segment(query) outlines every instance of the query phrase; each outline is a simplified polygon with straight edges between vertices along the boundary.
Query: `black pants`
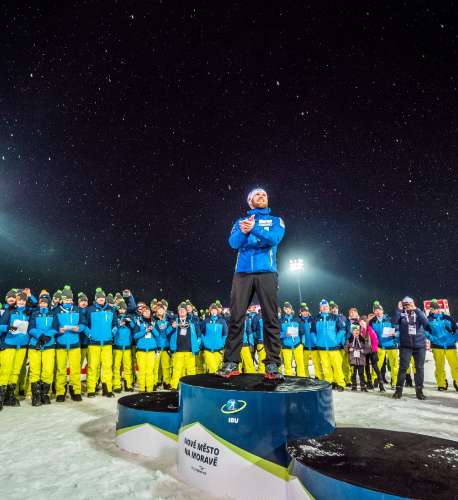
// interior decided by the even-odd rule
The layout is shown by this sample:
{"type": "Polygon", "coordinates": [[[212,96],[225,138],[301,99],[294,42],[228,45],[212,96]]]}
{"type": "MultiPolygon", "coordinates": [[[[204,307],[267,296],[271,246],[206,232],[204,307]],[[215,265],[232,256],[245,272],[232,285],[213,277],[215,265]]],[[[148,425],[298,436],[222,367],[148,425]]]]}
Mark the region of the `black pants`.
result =
{"type": "Polygon", "coordinates": [[[410,365],[410,360],[413,355],[415,365],[415,371],[414,378],[416,387],[423,388],[424,376],[424,368],[426,349],[424,348],[412,348],[400,347],[400,364],[396,386],[402,388],[404,385],[407,371],[410,365]]]}
{"type": "Polygon", "coordinates": [[[255,292],[259,300],[262,310],[264,343],[266,354],[265,364],[273,363],[281,365],[280,354],[281,347],[280,338],[280,325],[278,317],[278,301],[277,297],[278,283],[277,273],[236,273],[233,278],[231,294],[231,316],[225,350],[224,361],[239,363],[243,337],[245,316],[255,292]]]}
{"type": "Polygon", "coordinates": [[[383,383],[382,377],[380,371],[378,367],[378,353],[376,352],[370,352],[370,353],[366,355],[366,367],[365,365],[367,383],[371,383],[372,382],[371,375],[371,366],[375,373],[376,373],[377,377],[379,383],[383,383]]]}
{"type": "Polygon", "coordinates": [[[353,365],[352,368],[352,386],[355,387],[357,386],[357,375],[358,373],[361,388],[365,388],[364,369],[364,365],[353,365]]]}

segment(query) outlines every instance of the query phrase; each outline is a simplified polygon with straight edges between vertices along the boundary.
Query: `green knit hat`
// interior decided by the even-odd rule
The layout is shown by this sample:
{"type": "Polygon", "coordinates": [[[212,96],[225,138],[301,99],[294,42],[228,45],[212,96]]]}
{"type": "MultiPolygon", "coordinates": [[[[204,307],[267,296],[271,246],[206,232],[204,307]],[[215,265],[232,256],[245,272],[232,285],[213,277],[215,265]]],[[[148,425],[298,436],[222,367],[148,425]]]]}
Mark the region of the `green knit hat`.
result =
{"type": "Polygon", "coordinates": [[[284,301],[283,308],[289,308],[293,309],[293,308],[290,302],[286,301],[285,303],[284,301]]]}
{"type": "Polygon", "coordinates": [[[127,305],[125,301],[124,300],[120,300],[117,305],[117,306],[118,309],[122,309],[127,310],[127,305]]]}
{"type": "Polygon", "coordinates": [[[101,298],[105,298],[106,300],[106,295],[102,288],[98,287],[97,289],[96,287],[95,298],[96,299],[101,298]]]}
{"type": "Polygon", "coordinates": [[[307,304],[303,302],[303,303],[300,304],[300,311],[308,311],[310,310],[307,304]]]}
{"type": "Polygon", "coordinates": [[[116,292],[115,296],[114,297],[115,300],[123,300],[123,297],[121,293],[120,292],[116,292]]]}
{"type": "Polygon", "coordinates": [[[111,305],[115,304],[114,303],[114,297],[112,293],[108,293],[106,297],[107,303],[111,305]]]}
{"type": "Polygon", "coordinates": [[[373,302],[373,312],[375,312],[375,310],[379,309],[383,311],[383,308],[381,304],[378,300],[377,300],[373,302]]]}
{"type": "Polygon", "coordinates": [[[218,304],[215,302],[211,304],[210,305],[208,309],[210,310],[214,309],[218,309],[218,304]]]}
{"type": "Polygon", "coordinates": [[[60,299],[58,300],[62,299],[62,289],[61,291],[60,289],[56,291],[53,295],[53,299],[60,299]]]}
{"type": "Polygon", "coordinates": [[[440,306],[437,299],[431,299],[430,308],[431,310],[435,310],[440,309],[440,306]]]}
{"type": "Polygon", "coordinates": [[[62,291],[62,299],[69,299],[73,300],[73,293],[71,289],[70,285],[65,285],[62,291]]]}
{"type": "Polygon", "coordinates": [[[8,291],[6,295],[5,300],[11,297],[14,298],[16,297],[17,289],[13,288],[8,291]]]}
{"type": "Polygon", "coordinates": [[[178,309],[177,307],[178,311],[180,309],[185,309],[185,311],[187,307],[187,303],[186,302],[182,302],[178,305],[178,309]]]}
{"type": "Polygon", "coordinates": [[[83,292],[79,292],[78,295],[78,302],[84,301],[88,302],[88,298],[86,294],[83,292]]]}

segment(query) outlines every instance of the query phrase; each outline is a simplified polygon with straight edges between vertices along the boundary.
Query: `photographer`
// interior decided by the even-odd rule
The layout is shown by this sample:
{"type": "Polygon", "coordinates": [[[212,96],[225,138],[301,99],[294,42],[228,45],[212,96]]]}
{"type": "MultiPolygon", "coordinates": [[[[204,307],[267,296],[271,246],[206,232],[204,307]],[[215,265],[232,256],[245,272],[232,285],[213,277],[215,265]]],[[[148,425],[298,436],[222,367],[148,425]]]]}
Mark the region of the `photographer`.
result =
{"type": "Polygon", "coordinates": [[[416,369],[414,374],[416,393],[416,397],[421,400],[426,399],[423,393],[424,369],[426,347],[425,344],[425,330],[431,331],[427,319],[424,313],[416,307],[413,299],[409,297],[405,297],[402,301],[401,308],[394,313],[392,320],[393,325],[398,325],[400,336],[400,365],[396,385],[396,390],[392,398],[399,399],[402,397],[402,393],[407,371],[409,367],[411,356],[414,360],[416,369]]]}

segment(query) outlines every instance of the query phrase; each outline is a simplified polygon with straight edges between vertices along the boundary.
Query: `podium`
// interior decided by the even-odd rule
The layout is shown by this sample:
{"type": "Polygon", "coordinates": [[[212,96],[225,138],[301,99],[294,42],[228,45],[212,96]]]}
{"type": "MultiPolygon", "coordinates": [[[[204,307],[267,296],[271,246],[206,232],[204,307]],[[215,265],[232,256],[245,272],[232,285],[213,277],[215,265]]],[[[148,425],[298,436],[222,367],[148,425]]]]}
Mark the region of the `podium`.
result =
{"type": "Polygon", "coordinates": [[[300,438],[322,436],[333,431],[335,427],[332,400],[332,391],[330,385],[324,382],[304,378],[288,377],[281,383],[265,380],[262,375],[254,374],[225,379],[212,375],[200,375],[184,377],[180,382],[180,400],[181,424],[178,440],[178,471],[185,481],[214,495],[243,499],[291,499],[310,498],[307,492],[296,477],[291,475],[288,467],[290,460],[286,445],[288,441],[300,438]]]}

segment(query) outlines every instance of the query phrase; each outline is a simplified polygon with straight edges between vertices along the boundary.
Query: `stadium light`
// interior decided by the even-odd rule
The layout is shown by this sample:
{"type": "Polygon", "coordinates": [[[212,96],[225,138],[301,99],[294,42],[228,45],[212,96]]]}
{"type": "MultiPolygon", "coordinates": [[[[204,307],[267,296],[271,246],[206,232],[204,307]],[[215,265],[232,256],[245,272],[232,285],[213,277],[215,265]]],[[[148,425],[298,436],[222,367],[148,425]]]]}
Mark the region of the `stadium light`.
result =
{"type": "Polygon", "coordinates": [[[297,259],[290,259],[289,264],[289,266],[290,270],[296,274],[298,287],[299,297],[299,304],[302,303],[302,299],[301,286],[300,280],[302,272],[304,269],[304,263],[303,259],[299,258],[295,258],[297,259]]]}

